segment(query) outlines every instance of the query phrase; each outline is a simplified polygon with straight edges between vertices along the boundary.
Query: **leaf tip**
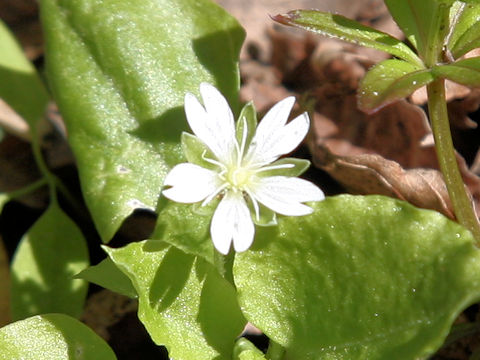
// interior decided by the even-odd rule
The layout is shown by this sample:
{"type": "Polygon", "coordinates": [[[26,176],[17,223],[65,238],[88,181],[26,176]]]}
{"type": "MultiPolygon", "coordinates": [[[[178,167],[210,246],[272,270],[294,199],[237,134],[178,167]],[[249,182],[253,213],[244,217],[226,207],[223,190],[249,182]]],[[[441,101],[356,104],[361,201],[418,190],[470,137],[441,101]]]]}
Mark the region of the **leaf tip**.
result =
{"type": "Polygon", "coordinates": [[[297,12],[295,11],[291,11],[285,14],[278,14],[273,16],[271,15],[270,14],[270,18],[275,21],[284,25],[292,26],[294,22],[299,16],[297,12]]]}

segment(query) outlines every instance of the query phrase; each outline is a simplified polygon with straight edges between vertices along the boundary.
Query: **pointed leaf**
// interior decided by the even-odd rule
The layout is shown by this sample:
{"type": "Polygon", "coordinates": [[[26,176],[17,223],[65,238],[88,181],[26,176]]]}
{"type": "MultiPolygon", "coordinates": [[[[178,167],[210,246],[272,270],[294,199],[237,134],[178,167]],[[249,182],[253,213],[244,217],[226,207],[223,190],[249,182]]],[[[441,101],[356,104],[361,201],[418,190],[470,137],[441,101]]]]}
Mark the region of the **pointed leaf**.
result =
{"type": "Polygon", "coordinates": [[[449,37],[447,47],[455,59],[461,57],[471,50],[480,47],[480,24],[478,20],[480,16],[480,4],[466,4],[463,2],[457,1],[452,8],[452,12],[454,12],[451,16],[456,20],[453,25],[452,23],[453,29],[451,36],[449,37]]]}
{"type": "Polygon", "coordinates": [[[202,259],[187,254],[161,241],[149,240],[131,244],[123,248],[107,250],[112,259],[132,281],[139,296],[139,308],[138,315],[152,338],[157,344],[167,346],[170,358],[189,360],[231,359],[235,339],[245,325],[245,321],[240,311],[233,286],[220,276],[215,268],[202,259]]]}
{"type": "Polygon", "coordinates": [[[435,76],[445,78],[453,81],[463,85],[469,86],[476,87],[480,86],[480,57],[474,57],[465,59],[446,65],[436,66],[432,68],[432,72],[435,76]]]}
{"type": "Polygon", "coordinates": [[[361,82],[358,93],[358,105],[360,109],[368,113],[372,113],[393,102],[408,96],[417,89],[429,83],[435,79],[432,74],[428,69],[418,70],[412,65],[404,61],[391,59],[380,62],[369,70],[361,82]]]}
{"type": "Polygon", "coordinates": [[[88,266],[89,262],[86,242],[81,232],[69,217],[65,215],[56,203],[52,203],[47,210],[28,231],[23,237],[14,255],[11,270],[11,307],[13,319],[17,320],[42,313],[55,312],[68,314],[74,317],[79,317],[82,312],[87,290],[87,283],[82,280],[74,280],[73,276],[88,266]]]}
{"type": "Polygon", "coordinates": [[[272,19],[283,24],[297,27],[306,30],[341,39],[342,40],[383,51],[391,54],[410,63],[421,67],[422,63],[415,53],[399,40],[385,33],[339,15],[313,10],[295,10],[283,15],[277,15],[272,19]]]}
{"type": "Polygon", "coordinates": [[[237,62],[239,50],[244,34],[238,23],[217,5],[208,0],[145,0],[140,2],[131,0],[77,0],[67,1],[45,0],[40,2],[47,47],[47,70],[52,89],[67,126],[69,137],[77,162],[84,196],[102,239],[108,242],[126,217],[136,208],[155,209],[164,178],[170,167],[184,160],[180,147],[180,133],[187,128],[183,107],[185,92],[198,94],[200,82],[209,82],[216,85],[233,106],[237,109],[239,81],[237,62]]]}
{"type": "Polygon", "coordinates": [[[31,317],[27,319],[13,323],[0,329],[0,360],[20,359],[25,360],[72,360],[91,359],[116,360],[116,356],[106,342],[80,321],[62,314],[49,314],[31,317]]]}
{"type": "Polygon", "coordinates": [[[425,358],[439,347],[447,335],[451,324],[463,309],[480,299],[480,251],[473,245],[474,239],[467,230],[434,211],[418,209],[404,202],[380,196],[337,196],[313,205],[315,212],[310,216],[281,218],[277,227],[259,228],[254,244],[249,251],[235,255],[234,277],[242,309],[247,319],[273,340],[287,349],[285,359],[312,359],[399,360],[425,358]]]}
{"type": "Polygon", "coordinates": [[[444,39],[449,30],[449,9],[455,0],[425,0],[421,1],[401,0],[384,0],[390,13],[413,46],[417,49],[418,53],[423,60],[428,62],[437,60],[437,56],[442,50],[444,39]]]}
{"type": "Polygon", "coordinates": [[[137,294],[130,280],[113,262],[110,258],[107,258],[98,264],[87,268],[74,276],[74,278],[86,280],[110,290],[131,298],[137,298],[137,294]]]}
{"type": "Polygon", "coordinates": [[[21,48],[13,36],[0,19],[0,52],[3,56],[0,56],[0,97],[22,117],[27,121],[32,128],[36,125],[37,121],[41,119],[46,108],[49,97],[34,67],[26,57],[21,48]]]}

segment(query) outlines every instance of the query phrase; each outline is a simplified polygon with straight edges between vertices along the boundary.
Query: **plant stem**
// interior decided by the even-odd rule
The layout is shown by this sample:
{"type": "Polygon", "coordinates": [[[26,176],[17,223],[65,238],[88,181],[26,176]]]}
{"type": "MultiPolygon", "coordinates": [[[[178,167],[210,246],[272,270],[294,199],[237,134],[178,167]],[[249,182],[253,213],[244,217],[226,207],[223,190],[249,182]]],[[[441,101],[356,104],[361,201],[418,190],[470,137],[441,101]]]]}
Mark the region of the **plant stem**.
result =
{"type": "Polygon", "coordinates": [[[266,355],[266,359],[271,360],[279,360],[283,359],[284,354],[285,350],[282,346],[270,339],[269,346],[266,355]]]}
{"type": "Polygon", "coordinates": [[[47,180],[43,177],[38,180],[20,189],[7,193],[8,197],[8,199],[12,200],[23,196],[38,189],[39,188],[47,184],[47,180]]]}
{"type": "Polygon", "coordinates": [[[458,222],[470,231],[476,240],[476,245],[480,247],[480,227],[478,219],[460,173],[452,141],[446,103],[444,81],[443,79],[438,79],[427,85],[429,115],[435,140],[435,145],[440,168],[444,178],[452,205],[458,222]]]}

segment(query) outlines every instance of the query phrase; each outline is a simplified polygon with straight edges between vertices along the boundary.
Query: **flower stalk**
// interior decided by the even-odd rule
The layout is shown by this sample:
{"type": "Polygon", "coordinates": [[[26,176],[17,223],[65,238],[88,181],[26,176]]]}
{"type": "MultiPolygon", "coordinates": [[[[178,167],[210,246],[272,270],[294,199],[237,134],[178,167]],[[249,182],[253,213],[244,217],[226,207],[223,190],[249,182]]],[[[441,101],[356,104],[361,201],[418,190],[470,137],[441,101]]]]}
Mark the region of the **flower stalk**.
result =
{"type": "Polygon", "coordinates": [[[480,225],[471,200],[468,194],[459,170],[451,135],[450,127],[446,104],[444,79],[438,79],[427,85],[429,115],[435,140],[435,146],[440,167],[458,222],[469,230],[475,238],[477,246],[480,246],[480,225]]]}

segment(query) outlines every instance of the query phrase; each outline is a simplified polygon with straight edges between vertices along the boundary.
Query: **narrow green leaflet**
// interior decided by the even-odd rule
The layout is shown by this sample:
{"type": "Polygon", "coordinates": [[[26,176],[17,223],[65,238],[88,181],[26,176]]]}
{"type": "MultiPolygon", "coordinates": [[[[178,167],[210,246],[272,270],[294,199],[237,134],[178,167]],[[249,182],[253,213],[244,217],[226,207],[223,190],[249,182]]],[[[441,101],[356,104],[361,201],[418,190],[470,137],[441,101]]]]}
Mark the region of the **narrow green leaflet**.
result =
{"type": "Polygon", "coordinates": [[[415,53],[399,40],[385,33],[370,27],[365,26],[360,23],[342,16],[314,10],[295,10],[283,15],[277,15],[272,19],[283,24],[297,27],[306,30],[337,38],[357,44],[377,49],[386,52],[417,66],[421,67],[422,63],[415,53]]]}
{"type": "Polygon", "coordinates": [[[417,89],[433,81],[434,77],[428,69],[419,70],[411,64],[401,60],[391,59],[380,62],[369,70],[360,83],[358,94],[358,105],[360,109],[368,113],[374,112],[386,105],[408,96],[417,89]]]}
{"type": "Polygon", "coordinates": [[[455,13],[450,15],[453,21],[452,26],[453,27],[452,32],[448,40],[447,47],[455,59],[466,54],[469,51],[480,46],[480,23],[477,21],[480,16],[480,6],[477,4],[466,4],[460,1],[456,1],[452,7],[451,12],[455,13]]]}
{"type": "Polygon", "coordinates": [[[313,205],[316,212],[309,216],[280,218],[278,227],[259,228],[253,247],[249,251],[235,255],[234,277],[242,310],[249,321],[262,330],[273,340],[287,349],[285,360],[300,359],[411,360],[424,358],[435,351],[443,342],[453,321],[463,309],[480,299],[480,251],[473,246],[474,239],[468,231],[437,212],[418,209],[404,202],[380,196],[353,196],[346,195],[329,198],[313,205]]]}
{"type": "Polygon", "coordinates": [[[55,312],[64,313],[77,318],[82,312],[87,290],[87,284],[84,280],[73,279],[74,275],[88,266],[88,251],[85,239],[80,231],[70,218],[66,216],[56,203],[52,203],[47,210],[28,231],[23,237],[15,253],[11,268],[11,307],[13,320],[17,320],[42,313],[55,312]]]}
{"type": "Polygon", "coordinates": [[[48,75],[54,95],[67,125],[69,140],[76,157],[84,196],[102,239],[108,242],[126,217],[136,208],[155,209],[164,178],[168,170],[183,159],[180,143],[181,132],[187,128],[183,108],[184,95],[187,91],[198,94],[199,83],[206,81],[214,84],[226,97],[234,109],[238,110],[238,91],[239,85],[238,56],[244,33],[239,24],[220,7],[209,0],[69,0],[41,0],[40,5],[46,43],[46,58],[48,75]]]}
{"type": "Polygon", "coordinates": [[[214,267],[202,259],[186,253],[161,241],[148,240],[142,242],[134,243],[120,249],[106,249],[113,261],[131,280],[139,296],[139,306],[138,315],[155,343],[166,346],[172,359],[181,360],[215,360],[231,359],[235,341],[246,323],[238,305],[234,287],[219,275],[214,267]]]}
{"type": "Polygon", "coordinates": [[[11,324],[0,329],[0,360],[10,360],[14,359],[31,360],[88,360],[92,359],[111,360],[116,360],[116,356],[106,342],[80,321],[62,314],[47,314],[32,317],[11,324]]]}
{"type": "Polygon", "coordinates": [[[424,0],[420,1],[406,0],[385,0],[388,9],[394,19],[413,46],[417,49],[418,53],[423,60],[428,62],[428,66],[434,65],[430,61],[436,61],[438,53],[442,51],[443,41],[449,30],[449,9],[455,0],[424,0]]]}
{"type": "Polygon", "coordinates": [[[106,258],[101,262],[82,271],[73,277],[77,279],[83,279],[96,284],[110,290],[131,298],[136,298],[137,294],[130,280],[113,262],[110,258],[106,258]]]}
{"type": "Polygon", "coordinates": [[[3,100],[28,122],[31,127],[35,126],[38,120],[43,116],[48,100],[48,95],[35,69],[25,56],[21,48],[13,36],[1,20],[0,21],[0,61],[0,99],[3,100]]]}
{"type": "Polygon", "coordinates": [[[477,87],[480,86],[480,57],[474,57],[465,59],[446,65],[436,66],[432,68],[432,73],[438,77],[442,77],[467,86],[477,87]]]}
{"type": "Polygon", "coordinates": [[[3,240],[0,235],[0,284],[3,284],[0,287],[0,327],[1,327],[10,322],[10,280],[9,261],[8,257],[3,240]]]}

